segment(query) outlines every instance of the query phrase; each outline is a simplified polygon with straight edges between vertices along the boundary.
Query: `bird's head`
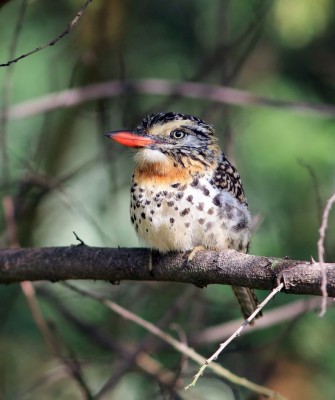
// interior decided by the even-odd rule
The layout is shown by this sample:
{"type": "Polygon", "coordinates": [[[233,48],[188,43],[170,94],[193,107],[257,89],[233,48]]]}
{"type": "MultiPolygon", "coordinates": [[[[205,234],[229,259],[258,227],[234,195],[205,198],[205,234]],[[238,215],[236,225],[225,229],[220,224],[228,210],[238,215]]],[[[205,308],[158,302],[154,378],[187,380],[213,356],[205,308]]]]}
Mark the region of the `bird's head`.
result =
{"type": "Polygon", "coordinates": [[[107,136],[119,143],[137,150],[135,158],[138,164],[139,168],[154,168],[163,171],[170,168],[177,169],[188,169],[201,172],[200,171],[215,167],[221,154],[220,148],[213,127],[207,124],[202,120],[194,116],[172,112],[158,113],[152,114],[143,119],[140,125],[135,130],[124,130],[107,133],[107,136]]]}

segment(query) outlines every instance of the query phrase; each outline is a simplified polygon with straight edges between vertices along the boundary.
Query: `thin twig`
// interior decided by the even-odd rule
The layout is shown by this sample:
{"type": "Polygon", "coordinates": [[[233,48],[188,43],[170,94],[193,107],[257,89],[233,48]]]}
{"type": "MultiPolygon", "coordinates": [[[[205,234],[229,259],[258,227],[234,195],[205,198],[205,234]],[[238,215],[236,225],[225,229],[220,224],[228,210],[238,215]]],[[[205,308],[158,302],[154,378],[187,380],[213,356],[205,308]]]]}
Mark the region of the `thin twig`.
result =
{"type": "MultiPolygon", "coordinates": [[[[170,345],[175,349],[188,357],[200,365],[204,364],[207,360],[197,353],[191,348],[177,340],[168,334],[164,332],[156,326],[117,304],[101,296],[73,285],[66,282],[62,284],[71,290],[80,294],[94,299],[105,305],[108,308],[122,317],[135,323],[148,331],[170,345]]],[[[280,400],[284,400],[285,398],[279,394],[265,387],[256,384],[244,378],[242,378],[234,374],[220,365],[212,362],[208,367],[218,375],[237,385],[244,387],[256,393],[280,400]]]]}
{"type": "MultiPolygon", "coordinates": [[[[248,326],[246,328],[241,334],[242,335],[253,333],[285,322],[294,319],[307,312],[315,309],[319,307],[320,302],[319,298],[313,298],[306,300],[300,300],[283,305],[267,311],[265,315],[252,327],[248,326]]],[[[217,342],[225,339],[234,331],[239,328],[239,327],[243,321],[241,318],[234,320],[206,328],[199,332],[191,336],[190,341],[193,345],[197,345],[217,342]]]]}
{"type": "Polygon", "coordinates": [[[37,327],[41,333],[46,344],[51,354],[55,356],[59,357],[58,350],[58,346],[54,336],[51,331],[40,309],[36,296],[34,287],[31,282],[26,281],[21,283],[21,288],[23,293],[25,297],[33,319],[37,327]]]}
{"type": "MultiPolygon", "coordinates": [[[[12,82],[13,72],[13,68],[10,68],[6,71],[3,82],[2,95],[2,104],[0,118],[0,139],[1,163],[2,177],[3,183],[6,187],[9,182],[8,150],[7,147],[7,131],[8,111],[10,99],[10,94],[12,82]]],[[[21,4],[19,8],[18,16],[14,31],[13,38],[9,51],[9,58],[13,57],[18,43],[19,37],[21,31],[24,18],[26,11],[28,0],[22,0],[21,4]]]]}
{"type": "Polygon", "coordinates": [[[72,377],[77,383],[83,395],[85,400],[93,400],[93,396],[81,372],[81,368],[79,363],[76,359],[73,354],[69,356],[63,356],[58,342],[55,336],[51,330],[40,309],[36,296],[34,287],[32,283],[27,281],[21,283],[21,287],[26,299],[34,321],[36,325],[42,334],[43,337],[51,354],[55,356],[66,369],[68,376],[72,377]]]}
{"type": "Polygon", "coordinates": [[[242,331],[259,313],[264,307],[277,293],[281,291],[284,286],[284,283],[280,283],[265,299],[262,303],[258,305],[256,309],[241,325],[225,342],[221,344],[218,350],[210,357],[203,364],[196,375],[195,374],[193,381],[184,389],[188,389],[195,385],[200,376],[202,376],[206,368],[211,365],[212,362],[217,359],[220,354],[227,346],[231,342],[237,337],[239,336],[242,331]]]}
{"type": "MultiPolygon", "coordinates": [[[[149,332],[137,345],[135,349],[128,354],[123,363],[113,374],[95,395],[96,400],[103,396],[114,387],[128,370],[135,364],[138,357],[142,355],[152,342],[152,336],[149,332]]],[[[188,288],[188,290],[184,291],[168,309],[158,322],[157,325],[160,329],[164,328],[171,320],[173,318],[177,316],[185,307],[183,307],[194,294],[194,288],[188,288]]],[[[168,383],[169,388],[173,388],[175,386],[182,387],[181,382],[179,382],[178,372],[172,381],[168,383]]],[[[159,381],[161,385],[163,382],[159,381]]]]}
{"type": "Polygon", "coordinates": [[[54,45],[65,36],[69,34],[71,31],[77,24],[82,15],[88,6],[93,0],[87,0],[85,3],[76,14],[74,19],[67,25],[64,31],[58,35],[58,36],[47,43],[36,48],[16,58],[10,60],[5,63],[1,64],[0,63],[0,67],[6,67],[12,64],[17,62],[22,59],[27,57],[48,47],[50,47],[54,45]]]}
{"type": "Polygon", "coordinates": [[[322,203],[319,184],[315,171],[312,166],[303,160],[298,160],[299,164],[303,167],[306,168],[309,174],[313,184],[316,198],[316,202],[318,219],[318,224],[321,225],[322,219],[322,203]]]}
{"type": "Polygon", "coordinates": [[[20,246],[18,236],[18,228],[16,219],[15,214],[15,210],[14,199],[10,196],[7,195],[3,197],[2,201],[4,213],[4,217],[6,222],[6,231],[7,241],[10,245],[11,248],[19,248],[20,246]]]}
{"type": "MultiPolygon", "coordinates": [[[[111,336],[95,324],[87,322],[83,317],[79,317],[69,309],[68,304],[66,306],[64,302],[51,291],[42,286],[38,288],[38,292],[53,308],[59,312],[62,318],[97,346],[106,351],[114,353],[125,359],[129,359],[134,353],[135,349],[115,340],[115,337],[111,336]]],[[[143,351],[138,353],[134,360],[135,365],[145,373],[154,378],[162,385],[169,387],[174,383],[175,373],[163,367],[160,363],[145,352],[143,351]]],[[[94,395],[94,399],[99,399],[99,392],[94,395]]]]}
{"type": "Polygon", "coordinates": [[[327,299],[328,295],[327,290],[327,278],[326,269],[324,265],[324,255],[325,251],[324,247],[324,243],[326,231],[328,224],[329,214],[333,205],[335,202],[335,192],[328,200],[322,216],[322,222],[319,231],[319,239],[317,244],[318,252],[318,256],[319,262],[321,266],[322,272],[322,285],[321,283],[322,299],[321,310],[319,315],[321,317],[325,314],[327,305],[327,299]]]}

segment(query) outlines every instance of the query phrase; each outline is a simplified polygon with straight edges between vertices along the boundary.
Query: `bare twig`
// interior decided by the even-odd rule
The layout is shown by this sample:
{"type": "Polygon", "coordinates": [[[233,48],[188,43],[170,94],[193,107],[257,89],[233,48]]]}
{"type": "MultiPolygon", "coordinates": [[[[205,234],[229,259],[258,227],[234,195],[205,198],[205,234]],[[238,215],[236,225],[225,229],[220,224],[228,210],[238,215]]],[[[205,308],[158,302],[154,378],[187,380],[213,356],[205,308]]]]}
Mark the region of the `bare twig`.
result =
{"type": "Polygon", "coordinates": [[[184,389],[188,389],[194,386],[199,378],[202,376],[206,368],[211,365],[212,362],[217,359],[220,354],[228,345],[230,343],[237,337],[238,337],[243,330],[257,315],[274,296],[283,289],[284,285],[285,284],[281,283],[268,295],[262,303],[258,305],[256,309],[241,325],[224,343],[220,344],[219,349],[210,357],[203,364],[196,375],[195,374],[193,381],[184,389]]]}
{"type": "MultiPolygon", "coordinates": [[[[103,297],[68,283],[64,283],[65,286],[74,291],[82,295],[93,298],[103,304],[108,308],[122,317],[135,323],[170,345],[175,349],[188,357],[197,363],[201,365],[207,360],[197,353],[191,348],[175,339],[171,336],[164,332],[155,325],[134,314],[128,310],[120,306],[114,302],[103,297]]],[[[273,391],[267,388],[237,376],[216,363],[211,363],[208,367],[218,375],[237,385],[244,387],[256,393],[277,399],[284,400],[284,397],[273,391]]]]}
{"type": "Polygon", "coordinates": [[[15,400],[28,400],[38,397],[36,391],[46,386],[64,379],[68,377],[68,368],[64,365],[60,364],[60,365],[46,371],[41,375],[31,384],[20,392],[15,394],[15,400]]]}
{"type": "Polygon", "coordinates": [[[21,283],[21,287],[26,299],[34,321],[42,334],[51,354],[54,355],[65,368],[69,376],[70,376],[76,381],[86,400],[93,400],[93,397],[87,384],[82,375],[80,365],[74,356],[67,357],[63,356],[58,342],[50,328],[41,311],[37,300],[34,287],[32,283],[27,281],[21,283]]]}
{"type": "MultiPolygon", "coordinates": [[[[12,82],[13,72],[13,68],[9,68],[6,72],[4,77],[2,95],[2,104],[0,118],[0,140],[1,162],[1,166],[3,183],[5,186],[8,185],[9,179],[8,156],[7,141],[7,128],[8,112],[10,97],[10,93],[12,82]]],[[[18,16],[14,31],[13,39],[9,51],[9,58],[13,57],[16,49],[24,18],[27,6],[27,0],[22,0],[21,4],[19,8],[18,16]]]]}
{"type": "Polygon", "coordinates": [[[36,325],[41,333],[46,344],[49,350],[52,355],[59,356],[58,351],[58,346],[56,341],[41,311],[35,294],[35,290],[31,282],[26,281],[21,283],[21,288],[28,304],[31,314],[36,325]]]}
{"type": "Polygon", "coordinates": [[[326,310],[328,293],[327,292],[327,277],[326,268],[324,262],[324,243],[327,226],[328,224],[329,214],[333,205],[335,202],[335,192],[328,200],[322,216],[322,222],[319,231],[319,239],[317,244],[318,250],[318,257],[322,272],[322,282],[321,286],[322,296],[322,304],[320,314],[320,318],[325,314],[326,310]]]}
{"type": "Polygon", "coordinates": [[[15,216],[15,210],[14,201],[12,197],[7,195],[3,197],[2,201],[4,213],[5,221],[6,219],[6,225],[7,241],[10,245],[11,248],[17,248],[21,246],[19,246],[18,233],[18,229],[15,216]]]}
{"type": "MultiPolygon", "coordinates": [[[[93,399],[92,395],[88,386],[85,381],[81,372],[81,367],[74,356],[64,358],[61,353],[58,342],[53,334],[40,309],[32,282],[24,281],[20,283],[22,291],[25,297],[33,319],[37,327],[40,331],[49,349],[50,353],[57,357],[62,364],[64,364],[69,375],[73,377],[78,384],[86,400],[90,400],[93,399]]],[[[17,222],[15,216],[13,200],[10,196],[5,196],[3,201],[9,241],[12,249],[20,246],[17,234],[17,222]]]]}
{"type": "MultiPolygon", "coordinates": [[[[320,303],[319,298],[314,298],[307,300],[299,300],[267,311],[263,317],[256,322],[258,323],[251,327],[249,325],[240,333],[243,335],[255,332],[293,319],[311,310],[317,309],[320,303]]],[[[243,321],[240,317],[239,319],[230,321],[225,323],[203,329],[203,330],[191,336],[190,341],[193,345],[197,345],[209,343],[214,343],[229,337],[232,331],[236,331],[243,321]]]]}
{"type": "Polygon", "coordinates": [[[298,160],[299,163],[302,167],[306,168],[311,178],[311,180],[313,184],[316,198],[316,205],[317,209],[318,221],[319,225],[321,225],[322,219],[322,202],[321,198],[319,185],[316,173],[312,166],[306,162],[302,160],[298,160]]]}
{"type": "MultiPolygon", "coordinates": [[[[152,342],[152,336],[149,332],[137,345],[135,349],[129,353],[125,359],[123,364],[112,375],[95,395],[96,399],[98,399],[103,396],[115,386],[126,372],[135,364],[137,359],[142,355],[152,342]]],[[[181,310],[185,304],[194,294],[193,288],[190,288],[183,293],[182,293],[160,319],[157,324],[160,329],[164,328],[181,310]]],[[[164,384],[170,388],[175,386],[182,387],[178,379],[178,373],[170,383],[169,381],[169,385],[164,384]]],[[[160,380],[160,384],[163,384],[160,380]]]]}
{"type": "MultiPolygon", "coordinates": [[[[126,359],[127,359],[133,355],[135,350],[124,344],[118,341],[93,323],[88,323],[83,317],[79,317],[68,308],[52,291],[48,290],[44,287],[39,287],[38,292],[48,303],[60,313],[62,317],[79,331],[101,348],[117,354],[126,359]]],[[[165,368],[157,361],[145,352],[138,352],[134,360],[135,365],[145,373],[155,378],[159,383],[168,387],[174,383],[174,373],[171,371],[165,368]]],[[[95,399],[99,399],[99,392],[94,395],[95,399]]]]}
{"type": "Polygon", "coordinates": [[[334,117],[335,113],[335,106],[328,104],[315,104],[303,102],[294,102],[278,100],[255,95],[249,92],[223,86],[189,82],[183,82],[179,83],[166,80],[152,79],[121,82],[123,81],[110,81],[91,85],[76,89],[71,89],[47,95],[33,100],[29,100],[15,105],[10,108],[8,114],[10,119],[18,119],[62,108],[66,108],[90,101],[99,100],[97,99],[115,97],[125,93],[132,93],[166,95],[180,95],[184,97],[199,99],[206,99],[221,103],[242,106],[261,106],[282,109],[308,115],[314,114],[323,117],[334,117]]]}
{"type": "Polygon", "coordinates": [[[69,34],[71,31],[77,24],[82,15],[88,6],[93,0],[87,0],[84,4],[76,14],[74,18],[58,36],[47,43],[36,48],[16,58],[10,60],[5,63],[1,64],[0,63],[0,67],[6,67],[21,60],[21,59],[25,58],[46,48],[54,45],[65,36],[69,34]]]}

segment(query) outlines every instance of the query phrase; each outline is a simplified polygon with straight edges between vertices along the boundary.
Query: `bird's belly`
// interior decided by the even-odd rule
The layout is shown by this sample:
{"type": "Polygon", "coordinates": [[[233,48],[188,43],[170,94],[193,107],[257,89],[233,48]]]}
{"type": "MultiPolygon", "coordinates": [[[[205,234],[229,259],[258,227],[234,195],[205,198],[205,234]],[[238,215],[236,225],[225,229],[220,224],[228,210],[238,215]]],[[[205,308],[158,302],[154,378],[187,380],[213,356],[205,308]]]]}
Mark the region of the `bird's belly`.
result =
{"type": "Polygon", "coordinates": [[[162,252],[175,251],[186,251],[198,246],[203,246],[209,249],[220,250],[231,248],[245,252],[249,242],[250,231],[249,227],[250,217],[246,207],[241,205],[227,192],[227,203],[223,202],[219,205],[213,200],[216,194],[215,189],[210,186],[198,188],[188,186],[183,190],[170,191],[152,187],[148,188],[139,188],[132,194],[131,205],[131,220],[136,230],[138,237],[146,244],[162,252]]]}

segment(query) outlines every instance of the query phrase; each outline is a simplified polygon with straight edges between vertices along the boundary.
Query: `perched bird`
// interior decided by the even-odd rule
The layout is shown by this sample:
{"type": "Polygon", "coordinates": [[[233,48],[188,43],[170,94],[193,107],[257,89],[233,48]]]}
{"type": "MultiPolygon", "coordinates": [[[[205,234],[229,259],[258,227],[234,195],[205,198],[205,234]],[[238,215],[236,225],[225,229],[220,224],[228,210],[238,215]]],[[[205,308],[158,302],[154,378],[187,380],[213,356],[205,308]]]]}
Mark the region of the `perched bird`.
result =
{"type": "MultiPolygon", "coordinates": [[[[131,221],[139,238],[152,248],[164,253],[171,251],[191,251],[199,247],[218,251],[226,249],[234,249],[244,253],[248,252],[251,219],[239,174],[235,168],[227,159],[221,150],[213,127],[196,117],[190,115],[173,112],[151,114],[143,119],[141,124],[136,129],[111,132],[106,135],[117,142],[137,150],[135,155],[136,165],[132,180],[130,209],[131,221]]],[[[254,292],[249,288],[233,286],[233,290],[240,304],[244,317],[247,318],[255,309],[258,303],[254,292]]]]}

